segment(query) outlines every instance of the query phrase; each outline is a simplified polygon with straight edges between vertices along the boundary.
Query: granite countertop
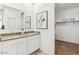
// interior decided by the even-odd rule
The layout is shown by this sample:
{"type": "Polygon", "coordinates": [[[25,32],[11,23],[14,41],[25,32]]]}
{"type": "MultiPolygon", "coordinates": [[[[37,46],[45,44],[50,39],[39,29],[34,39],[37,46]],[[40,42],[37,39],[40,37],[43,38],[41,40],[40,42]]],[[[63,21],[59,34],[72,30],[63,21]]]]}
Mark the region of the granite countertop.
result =
{"type": "Polygon", "coordinates": [[[40,34],[40,32],[36,31],[30,31],[29,32],[19,33],[21,32],[17,33],[12,34],[14,33],[3,34],[1,35],[0,42],[12,40],[21,38],[26,37],[28,37],[40,34]]]}

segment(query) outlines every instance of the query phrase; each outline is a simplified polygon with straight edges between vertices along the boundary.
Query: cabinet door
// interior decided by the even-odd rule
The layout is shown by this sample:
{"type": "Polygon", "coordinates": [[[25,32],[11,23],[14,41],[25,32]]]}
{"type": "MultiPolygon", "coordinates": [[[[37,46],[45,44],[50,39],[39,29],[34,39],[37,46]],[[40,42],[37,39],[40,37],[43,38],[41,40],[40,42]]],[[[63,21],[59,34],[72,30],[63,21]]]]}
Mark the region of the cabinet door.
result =
{"type": "Polygon", "coordinates": [[[0,56],[2,53],[1,47],[0,46],[0,56]]]}
{"type": "Polygon", "coordinates": [[[0,41],[0,56],[2,53],[2,43],[0,41]]]}
{"type": "Polygon", "coordinates": [[[16,46],[17,40],[12,40],[8,41],[2,42],[2,54],[5,55],[16,55],[16,46]]]}
{"type": "Polygon", "coordinates": [[[30,54],[36,50],[39,49],[39,45],[40,39],[39,35],[34,35],[36,36],[31,36],[29,40],[28,41],[28,54],[30,54]]]}
{"type": "Polygon", "coordinates": [[[17,46],[17,52],[16,50],[17,54],[18,55],[27,55],[27,38],[20,38],[22,39],[18,41],[17,46]]]}
{"type": "Polygon", "coordinates": [[[2,54],[5,55],[16,55],[16,45],[11,45],[3,47],[2,48],[2,54]]]}

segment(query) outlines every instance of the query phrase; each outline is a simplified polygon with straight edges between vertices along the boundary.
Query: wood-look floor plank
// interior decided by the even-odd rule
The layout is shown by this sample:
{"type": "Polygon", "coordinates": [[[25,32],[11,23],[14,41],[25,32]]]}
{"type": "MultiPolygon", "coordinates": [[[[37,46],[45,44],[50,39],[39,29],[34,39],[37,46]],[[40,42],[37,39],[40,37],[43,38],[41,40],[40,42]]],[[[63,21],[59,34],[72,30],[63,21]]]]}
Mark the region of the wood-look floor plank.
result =
{"type": "Polygon", "coordinates": [[[79,44],[77,44],[69,42],[65,42],[60,40],[56,40],[55,43],[55,54],[58,55],[79,55],[79,44]]]}

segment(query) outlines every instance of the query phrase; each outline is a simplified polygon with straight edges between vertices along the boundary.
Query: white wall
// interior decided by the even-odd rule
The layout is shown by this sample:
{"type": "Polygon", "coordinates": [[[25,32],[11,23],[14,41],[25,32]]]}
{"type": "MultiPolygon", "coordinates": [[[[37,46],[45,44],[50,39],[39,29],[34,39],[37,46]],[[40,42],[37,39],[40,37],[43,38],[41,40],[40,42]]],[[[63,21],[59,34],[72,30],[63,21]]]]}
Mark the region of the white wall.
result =
{"type": "MultiPolygon", "coordinates": [[[[77,23],[66,23],[60,24],[56,24],[56,39],[57,39],[70,42],[77,43],[79,44],[79,22],[75,22],[77,23]]],[[[59,22],[57,21],[62,21],[64,17],[65,18],[72,17],[78,18],[76,19],[79,20],[79,11],[78,13],[79,9],[79,8],[72,8],[74,9],[70,9],[62,11],[56,14],[56,21],[59,22]]]]}
{"type": "Polygon", "coordinates": [[[53,4],[49,3],[48,3],[46,4],[36,4],[34,8],[34,12],[35,10],[34,15],[34,19],[33,17],[34,23],[34,30],[37,30],[41,32],[41,49],[42,51],[47,53],[50,54],[54,54],[54,50],[55,52],[54,48],[54,44],[55,36],[54,38],[55,33],[54,35],[55,31],[54,29],[55,29],[54,25],[55,27],[55,21],[54,16],[55,18],[54,13],[54,4],[52,3],[53,4]],[[39,29],[41,30],[37,29],[36,28],[36,13],[43,12],[41,11],[46,11],[47,9],[48,13],[48,29],[39,29]]]}
{"type": "Polygon", "coordinates": [[[56,21],[62,21],[64,17],[65,18],[72,17],[77,17],[79,21],[79,15],[78,17],[79,13],[79,8],[74,8],[66,10],[56,13],[56,21]]]}

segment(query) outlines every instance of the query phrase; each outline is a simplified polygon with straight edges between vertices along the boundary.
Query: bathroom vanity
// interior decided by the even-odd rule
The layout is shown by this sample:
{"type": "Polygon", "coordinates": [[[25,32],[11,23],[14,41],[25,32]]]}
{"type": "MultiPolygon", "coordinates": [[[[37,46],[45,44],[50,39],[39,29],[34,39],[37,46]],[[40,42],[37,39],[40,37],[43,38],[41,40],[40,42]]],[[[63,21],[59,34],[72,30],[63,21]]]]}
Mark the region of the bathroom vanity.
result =
{"type": "Polygon", "coordinates": [[[32,31],[28,31],[30,32],[18,33],[12,34],[14,33],[12,33],[4,35],[5,34],[0,34],[1,35],[0,40],[0,55],[29,55],[33,53],[35,51],[39,49],[40,49],[40,32],[32,31]]]}

